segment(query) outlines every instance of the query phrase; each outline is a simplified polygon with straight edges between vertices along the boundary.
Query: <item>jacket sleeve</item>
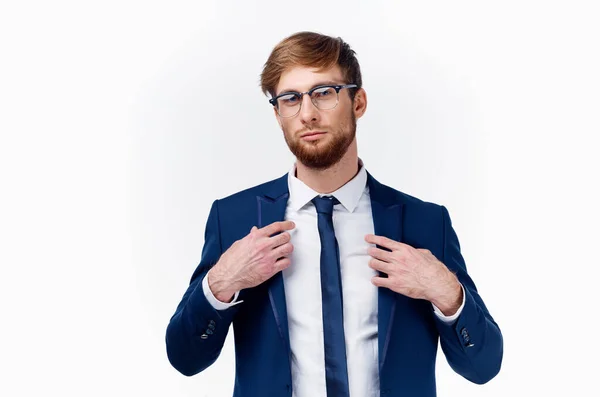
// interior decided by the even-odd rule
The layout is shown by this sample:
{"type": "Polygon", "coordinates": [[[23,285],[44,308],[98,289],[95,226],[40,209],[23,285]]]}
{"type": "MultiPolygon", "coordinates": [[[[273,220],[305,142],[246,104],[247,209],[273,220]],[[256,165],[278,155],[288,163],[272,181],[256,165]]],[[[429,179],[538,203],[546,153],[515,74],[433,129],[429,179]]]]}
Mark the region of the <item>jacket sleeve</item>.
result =
{"type": "Polygon", "coordinates": [[[208,271],[219,259],[222,253],[220,238],[218,200],[215,200],[211,207],[205,230],[204,245],[200,262],[192,276],[189,285],[167,327],[165,340],[168,359],[174,368],[186,376],[192,376],[202,371],[214,363],[220,354],[231,323],[238,308],[234,306],[225,310],[215,310],[207,299],[203,291],[202,282],[208,271]]]}
{"type": "Polygon", "coordinates": [[[465,262],[460,251],[460,245],[456,234],[453,228],[448,211],[445,207],[441,205],[443,222],[443,262],[451,271],[455,272],[464,289],[465,295],[465,304],[461,313],[455,322],[451,324],[447,324],[434,316],[439,333],[441,346],[448,362],[455,372],[475,383],[482,384],[492,379],[500,370],[503,354],[503,339],[500,329],[488,311],[467,271],[465,262]]]}

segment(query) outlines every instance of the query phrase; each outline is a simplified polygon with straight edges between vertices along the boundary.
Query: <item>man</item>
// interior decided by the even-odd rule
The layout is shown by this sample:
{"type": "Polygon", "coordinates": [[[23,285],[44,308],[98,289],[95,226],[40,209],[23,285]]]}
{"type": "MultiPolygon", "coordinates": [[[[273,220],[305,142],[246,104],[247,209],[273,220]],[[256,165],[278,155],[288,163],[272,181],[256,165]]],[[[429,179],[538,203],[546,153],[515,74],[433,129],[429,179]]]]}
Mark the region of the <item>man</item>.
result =
{"type": "Polygon", "coordinates": [[[213,202],[207,222],[201,260],[181,301],[167,328],[166,343],[169,360],[176,369],[189,377],[205,369],[218,358],[231,323],[234,330],[236,369],[234,396],[356,397],[387,396],[435,397],[435,364],[438,340],[451,367],[468,380],[481,384],[493,378],[500,369],[503,351],[502,336],[468,273],[446,207],[422,201],[380,183],[368,172],[357,153],[356,122],[366,111],[367,99],[354,51],[343,40],[303,31],[285,39],[274,48],[261,75],[263,92],[270,94],[274,112],[288,146],[297,159],[290,171],[281,177],[213,202]]]}

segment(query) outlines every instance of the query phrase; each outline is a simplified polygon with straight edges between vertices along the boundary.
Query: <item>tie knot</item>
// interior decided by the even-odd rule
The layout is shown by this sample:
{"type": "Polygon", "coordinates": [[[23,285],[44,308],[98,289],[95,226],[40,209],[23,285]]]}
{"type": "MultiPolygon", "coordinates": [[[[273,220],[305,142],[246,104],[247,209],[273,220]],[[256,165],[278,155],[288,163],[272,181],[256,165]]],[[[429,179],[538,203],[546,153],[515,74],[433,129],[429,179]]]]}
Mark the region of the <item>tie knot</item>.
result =
{"type": "Polygon", "coordinates": [[[318,213],[324,213],[322,214],[332,215],[333,210],[333,206],[340,203],[335,197],[331,196],[323,196],[325,197],[316,196],[312,201],[314,204],[318,213]]]}

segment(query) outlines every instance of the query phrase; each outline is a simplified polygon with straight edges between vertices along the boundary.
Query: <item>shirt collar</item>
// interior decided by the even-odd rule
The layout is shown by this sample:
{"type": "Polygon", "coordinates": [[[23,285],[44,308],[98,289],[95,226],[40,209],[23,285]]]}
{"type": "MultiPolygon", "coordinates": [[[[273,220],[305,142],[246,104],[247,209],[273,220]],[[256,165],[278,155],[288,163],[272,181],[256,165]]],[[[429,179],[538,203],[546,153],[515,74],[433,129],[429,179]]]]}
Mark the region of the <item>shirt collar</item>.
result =
{"type": "MultiPolygon", "coordinates": [[[[331,195],[338,199],[348,212],[353,212],[356,207],[361,197],[367,186],[367,174],[362,160],[358,158],[360,170],[352,179],[335,191],[326,195],[331,195]]],[[[290,195],[289,201],[293,210],[298,211],[315,197],[324,195],[313,190],[295,176],[296,170],[296,163],[295,161],[288,174],[288,187],[290,195]]]]}

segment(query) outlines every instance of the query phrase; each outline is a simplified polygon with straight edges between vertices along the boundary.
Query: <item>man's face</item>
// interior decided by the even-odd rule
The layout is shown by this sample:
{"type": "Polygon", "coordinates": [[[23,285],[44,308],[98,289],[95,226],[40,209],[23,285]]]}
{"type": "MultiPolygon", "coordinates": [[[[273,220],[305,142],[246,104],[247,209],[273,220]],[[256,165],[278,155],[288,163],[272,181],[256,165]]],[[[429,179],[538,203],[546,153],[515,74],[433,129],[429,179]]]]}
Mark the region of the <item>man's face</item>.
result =
{"type": "MultiPolygon", "coordinates": [[[[327,110],[317,109],[307,94],[302,97],[300,111],[293,117],[280,117],[275,108],[275,114],[282,129],[286,143],[298,160],[307,167],[320,170],[328,168],[340,161],[355,138],[356,130],[356,118],[348,89],[342,89],[339,93],[339,102],[335,108],[327,110]],[[305,133],[323,132],[324,133],[310,137],[302,137],[305,133]]],[[[315,68],[301,67],[296,67],[289,69],[283,73],[276,88],[276,95],[287,91],[305,92],[316,86],[326,84],[350,84],[354,82],[344,81],[338,65],[332,68],[318,73],[315,68]]]]}

